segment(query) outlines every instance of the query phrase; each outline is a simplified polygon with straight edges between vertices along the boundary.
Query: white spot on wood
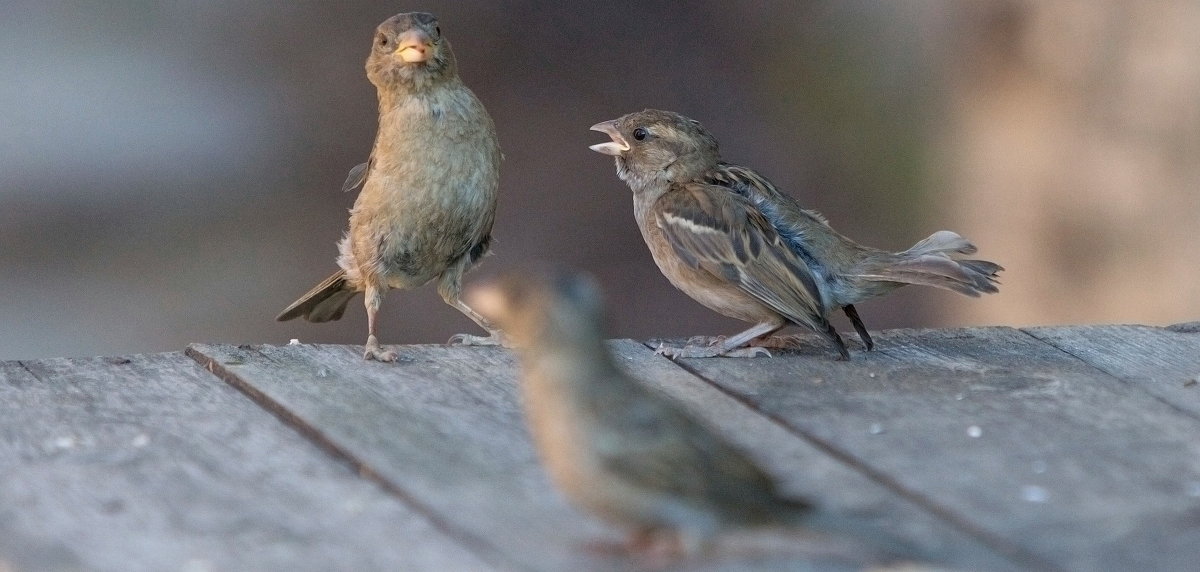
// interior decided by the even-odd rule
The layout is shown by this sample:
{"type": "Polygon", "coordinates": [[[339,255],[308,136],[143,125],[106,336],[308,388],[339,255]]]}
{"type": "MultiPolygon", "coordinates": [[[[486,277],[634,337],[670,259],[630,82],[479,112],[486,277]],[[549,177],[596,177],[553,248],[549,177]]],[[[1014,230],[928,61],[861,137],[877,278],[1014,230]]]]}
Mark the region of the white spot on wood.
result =
{"type": "Polygon", "coordinates": [[[77,437],[71,436],[62,436],[54,439],[52,443],[53,447],[60,449],[70,449],[75,447],[78,443],[77,437]]]}
{"type": "Polygon", "coordinates": [[[1049,501],[1049,491],[1043,487],[1035,485],[1026,485],[1021,487],[1021,498],[1027,502],[1036,503],[1044,503],[1049,501]]]}

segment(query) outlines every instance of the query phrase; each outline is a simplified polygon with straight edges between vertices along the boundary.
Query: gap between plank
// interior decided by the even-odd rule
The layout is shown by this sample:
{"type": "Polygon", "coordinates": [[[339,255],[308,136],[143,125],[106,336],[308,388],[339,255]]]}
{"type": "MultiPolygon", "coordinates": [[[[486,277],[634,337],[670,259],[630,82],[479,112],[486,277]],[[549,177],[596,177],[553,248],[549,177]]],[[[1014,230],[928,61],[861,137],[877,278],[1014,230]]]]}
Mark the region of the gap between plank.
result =
{"type": "Polygon", "coordinates": [[[373,482],[428,520],[436,528],[449,537],[456,540],[481,559],[501,569],[524,569],[519,563],[513,561],[504,553],[483,539],[455,525],[442,517],[432,508],[421,502],[398,485],[392,482],[349,451],[339,445],[314,426],[236,375],[217,361],[193,347],[187,347],[184,353],[205,369],[244,394],[254,402],[330,455],[346,463],[362,477],[373,482]]]}
{"type": "Polygon", "coordinates": [[[17,362],[23,370],[31,376],[35,380],[39,382],[44,382],[45,380],[41,379],[28,365],[25,360],[18,360],[17,362]]]}
{"type": "MultiPolygon", "coordinates": [[[[955,527],[1011,560],[1019,566],[1044,570],[1061,570],[1061,568],[1024,548],[990,532],[950,509],[940,505],[924,494],[908,488],[898,481],[850,453],[801,428],[793,426],[780,417],[757,407],[753,402],[733,392],[684,363],[669,359],[675,365],[790,433],[795,435],[886,489],[924,509],[945,522],[955,527]]],[[[649,343],[642,343],[650,349],[655,350],[649,343]]]]}

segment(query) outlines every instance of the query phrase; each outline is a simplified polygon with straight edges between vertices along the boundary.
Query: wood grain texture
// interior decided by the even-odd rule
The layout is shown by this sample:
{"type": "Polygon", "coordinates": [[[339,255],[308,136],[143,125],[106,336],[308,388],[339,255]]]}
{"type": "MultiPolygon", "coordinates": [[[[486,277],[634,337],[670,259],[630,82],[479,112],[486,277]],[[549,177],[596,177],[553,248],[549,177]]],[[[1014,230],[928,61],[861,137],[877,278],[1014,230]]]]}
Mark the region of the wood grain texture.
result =
{"type": "Polygon", "coordinates": [[[360,477],[180,353],[111,358],[61,359],[0,363],[0,570],[376,570],[425,569],[486,570],[494,568],[378,487],[360,477]]]}
{"type": "Polygon", "coordinates": [[[793,432],[840,456],[894,491],[941,514],[1032,568],[1105,570],[1189,569],[1200,556],[1200,423],[1159,399],[1019,330],[1009,328],[881,331],[876,352],[855,352],[851,362],[834,362],[815,338],[800,351],[751,360],[721,359],[681,360],[681,364],[790,428],[793,432]]]}
{"type": "Polygon", "coordinates": [[[1200,419],[1200,328],[1194,323],[1181,324],[1169,329],[1134,325],[1025,328],[1027,333],[1115,377],[1137,386],[1200,419]]]}
{"type": "MultiPolygon", "coordinates": [[[[107,358],[0,362],[0,570],[213,570],[442,569],[624,570],[645,564],[614,549],[621,533],[573,509],[555,492],[537,462],[520,409],[515,358],[506,349],[404,346],[400,364],[365,363],[357,346],[236,347],[196,345],[187,353],[241,390],[242,394],[179,353],[107,358]]],[[[1085,326],[1060,328],[879,331],[877,352],[855,351],[851,363],[833,361],[821,340],[805,337],[800,349],[767,359],[666,360],[630,339],[610,343],[619,363],[649,386],[682,404],[763,464],[789,492],[863,525],[866,537],[889,535],[942,564],[964,569],[1192,569],[1200,551],[1200,327],[1085,326]]],[[[675,563],[675,570],[849,570],[882,561],[869,542],[811,534],[769,533],[726,536],[713,558],[675,563]]]]}
{"type": "Polygon", "coordinates": [[[600,569],[615,568],[604,556],[580,549],[596,539],[618,540],[611,532],[570,508],[555,492],[538,465],[524,425],[516,389],[516,365],[508,350],[485,347],[404,346],[397,364],[363,361],[360,347],[311,345],[238,347],[196,345],[189,351],[200,360],[212,360],[215,368],[223,368],[226,379],[354,465],[438,523],[440,527],[505,568],[559,570],[582,566],[600,569]]]}
{"type": "MultiPolygon", "coordinates": [[[[611,342],[615,355],[624,368],[648,386],[678,403],[751,456],[772,474],[788,494],[813,501],[820,510],[862,523],[863,536],[869,539],[873,534],[891,536],[918,549],[919,553],[939,564],[966,570],[1002,570],[1018,567],[1015,563],[962,530],[874,481],[860,471],[791,432],[783,425],[763,415],[704,380],[687,372],[669,359],[647,352],[645,346],[631,339],[611,342]]],[[[763,360],[745,360],[743,366],[756,367],[763,360]]]]}
{"type": "MultiPolygon", "coordinates": [[[[569,507],[551,485],[537,462],[520,409],[515,359],[509,351],[496,348],[446,348],[438,346],[404,346],[400,364],[364,362],[357,347],[300,345],[280,347],[193,346],[193,354],[227,369],[227,377],[336,453],[373,475],[457,537],[513,567],[547,570],[574,569],[625,569],[638,563],[616,550],[596,550],[596,546],[612,546],[622,539],[619,532],[569,507]]],[[[797,494],[818,496],[832,510],[853,514],[881,530],[898,530],[903,538],[948,562],[976,569],[1008,569],[1014,567],[1000,555],[860,475],[634,341],[612,342],[618,361],[653,388],[678,399],[764,461],[797,494]]],[[[858,569],[877,555],[856,552],[862,545],[789,537],[752,538],[734,535],[712,559],[677,563],[678,569],[701,570],[780,569],[858,569]]]]}

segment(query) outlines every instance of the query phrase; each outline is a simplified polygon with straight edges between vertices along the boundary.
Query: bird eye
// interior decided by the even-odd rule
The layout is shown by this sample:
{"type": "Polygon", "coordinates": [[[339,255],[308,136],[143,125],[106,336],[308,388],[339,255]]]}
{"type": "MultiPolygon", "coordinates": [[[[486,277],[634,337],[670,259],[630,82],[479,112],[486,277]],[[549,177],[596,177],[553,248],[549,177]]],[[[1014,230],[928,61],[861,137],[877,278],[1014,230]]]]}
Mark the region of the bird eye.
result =
{"type": "Polygon", "coordinates": [[[377,43],[382,47],[386,47],[388,43],[388,38],[386,34],[380,33],[377,38],[377,43]]]}
{"type": "Polygon", "coordinates": [[[440,37],[441,35],[441,33],[440,26],[435,26],[435,31],[436,35],[440,37]]]}
{"type": "Polygon", "coordinates": [[[640,141],[644,140],[648,135],[647,129],[638,127],[633,132],[633,136],[635,140],[640,141]]]}

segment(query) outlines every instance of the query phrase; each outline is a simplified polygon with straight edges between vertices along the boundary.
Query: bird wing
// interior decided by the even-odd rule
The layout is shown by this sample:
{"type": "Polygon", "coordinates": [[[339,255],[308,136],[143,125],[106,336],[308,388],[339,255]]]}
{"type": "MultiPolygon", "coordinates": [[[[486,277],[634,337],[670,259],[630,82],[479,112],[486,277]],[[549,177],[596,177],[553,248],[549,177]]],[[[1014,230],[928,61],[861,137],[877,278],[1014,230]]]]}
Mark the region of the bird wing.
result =
{"type": "Polygon", "coordinates": [[[373,157],[370,161],[357,165],[350,170],[346,179],[342,187],[342,192],[348,192],[360,187],[364,184],[368,173],[370,169],[370,165],[373,161],[373,157]]]}
{"type": "Polygon", "coordinates": [[[682,410],[630,380],[630,385],[619,395],[612,395],[614,402],[597,409],[597,414],[614,417],[596,425],[610,429],[596,433],[596,449],[604,466],[636,487],[708,502],[716,502],[726,506],[764,495],[774,496],[775,482],[750,459],[682,410]]]}
{"type": "Polygon", "coordinates": [[[701,183],[691,183],[678,186],[661,197],[654,206],[656,220],[675,253],[688,264],[730,282],[793,322],[824,331],[828,324],[816,278],[809,264],[786,244],[769,221],[750,199],[731,193],[724,187],[701,183]]]}
{"type": "Polygon", "coordinates": [[[763,200],[792,200],[790,196],[784,194],[771,182],[753,170],[737,165],[726,163],[719,163],[717,167],[706,173],[704,179],[708,183],[729,188],[731,190],[756,202],[763,200]]]}

